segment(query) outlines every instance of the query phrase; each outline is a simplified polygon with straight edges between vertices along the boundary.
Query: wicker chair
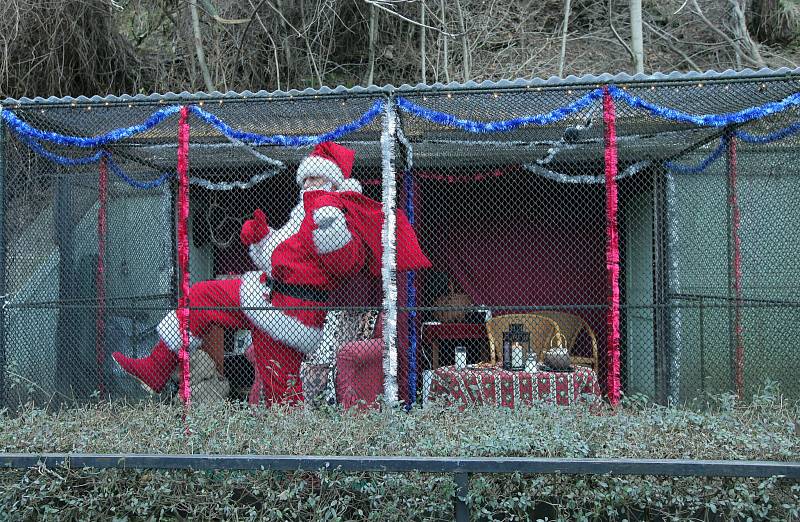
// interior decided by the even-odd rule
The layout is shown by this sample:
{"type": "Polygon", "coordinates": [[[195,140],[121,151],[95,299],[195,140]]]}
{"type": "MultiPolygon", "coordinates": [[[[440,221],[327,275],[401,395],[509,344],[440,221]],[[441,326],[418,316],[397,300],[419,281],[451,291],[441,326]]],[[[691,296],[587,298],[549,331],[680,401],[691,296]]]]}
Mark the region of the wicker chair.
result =
{"type": "Polygon", "coordinates": [[[503,332],[509,330],[511,324],[521,324],[523,331],[530,334],[531,349],[536,353],[538,362],[543,362],[545,352],[556,345],[561,335],[558,324],[553,319],[536,314],[510,314],[492,317],[486,324],[490,346],[491,364],[496,365],[502,361],[503,339],[503,332]]]}
{"type": "Polygon", "coordinates": [[[597,339],[595,333],[584,319],[576,315],[565,312],[553,311],[539,311],[537,314],[551,319],[555,321],[564,337],[565,345],[570,353],[570,358],[573,364],[590,367],[596,372],[598,371],[599,363],[597,339]],[[591,344],[591,349],[592,353],[591,357],[573,355],[576,343],[582,333],[585,333],[591,344]]]}

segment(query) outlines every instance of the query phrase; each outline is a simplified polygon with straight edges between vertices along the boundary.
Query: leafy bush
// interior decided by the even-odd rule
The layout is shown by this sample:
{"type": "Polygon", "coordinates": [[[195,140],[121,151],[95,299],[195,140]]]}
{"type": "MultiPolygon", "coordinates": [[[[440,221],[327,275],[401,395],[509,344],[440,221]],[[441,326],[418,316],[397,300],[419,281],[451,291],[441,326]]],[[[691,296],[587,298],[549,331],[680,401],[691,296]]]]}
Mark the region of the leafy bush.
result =
{"type": "MultiPolygon", "coordinates": [[[[798,461],[798,422],[800,406],[785,401],[770,388],[746,405],[722,396],[705,410],[666,408],[631,399],[620,409],[548,406],[517,410],[482,408],[459,409],[431,407],[406,413],[397,411],[344,412],[334,409],[313,412],[279,407],[256,412],[235,405],[193,408],[187,420],[192,434],[185,436],[181,408],[160,404],[103,403],[52,412],[32,407],[0,418],[0,448],[6,452],[102,452],[324,455],[491,456],[729,459],[798,461]]],[[[323,472],[182,472],[37,468],[0,471],[0,518],[41,519],[127,519],[131,520],[201,518],[297,520],[388,520],[402,518],[417,520],[451,520],[455,487],[451,476],[413,473],[404,474],[323,472]]],[[[800,485],[782,478],[748,479],[486,474],[472,476],[468,501],[475,519],[642,520],[800,520],[800,485]]]]}

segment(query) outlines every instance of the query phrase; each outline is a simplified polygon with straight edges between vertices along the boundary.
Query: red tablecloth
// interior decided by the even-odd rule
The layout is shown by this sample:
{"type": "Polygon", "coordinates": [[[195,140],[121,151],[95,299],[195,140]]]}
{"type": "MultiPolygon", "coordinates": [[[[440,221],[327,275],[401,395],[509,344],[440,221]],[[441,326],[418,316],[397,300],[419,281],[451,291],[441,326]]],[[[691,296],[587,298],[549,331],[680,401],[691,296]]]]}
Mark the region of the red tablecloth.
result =
{"type": "Polygon", "coordinates": [[[500,368],[456,370],[454,366],[445,366],[433,371],[429,395],[429,401],[444,400],[449,404],[479,404],[500,405],[513,408],[516,404],[532,405],[537,402],[554,402],[560,405],[568,405],[574,402],[599,399],[602,393],[598,384],[596,372],[589,368],[579,367],[571,372],[544,372],[530,373],[522,371],[508,371],[500,368]]]}

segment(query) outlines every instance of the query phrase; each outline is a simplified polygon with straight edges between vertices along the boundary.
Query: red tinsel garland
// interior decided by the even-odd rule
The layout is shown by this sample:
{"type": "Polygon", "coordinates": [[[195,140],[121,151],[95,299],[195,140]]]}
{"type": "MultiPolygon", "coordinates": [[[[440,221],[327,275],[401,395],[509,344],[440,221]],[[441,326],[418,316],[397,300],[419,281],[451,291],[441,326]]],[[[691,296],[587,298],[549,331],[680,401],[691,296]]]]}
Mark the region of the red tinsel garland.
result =
{"type": "Polygon", "coordinates": [[[608,345],[607,349],[609,365],[608,372],[608,392],[609,400],[612,406],[618,405],[620,398],[620,356],[619,352],[620,336],[620,312],[619,308],[620,298],[619,282],[620,260],[617,221],[618,195],[616,182],[617,168],[617,145],[615,123],[615,107],[613,99],[609,92],[608,87],[604,87],[603,102],[603,114],[605,126],[605,169],[606,191],[606,232],[608,240],[606,255],[606,264],[608,273],[610,294],[610,307],[607,318],[608,324],[608,345]]]}
{"type": "Polygon", "coordinates": [[[728,166],[729,200],[732,217],[732,225],[731,229],[733,252],[733,284],[735,296],[735,317],[734,321],[735,343],[734,365],[735,383],[738,398],[742,399],[744,395],[744,357],[743,334],[741,318],[742,283],[741,252],[741,241],[739,233],[740,225],[740,210],[737,195],[737,158],[736,143],[734,135],[728,135],[728,166]]]}
{"type": "Polygon", "coordinates": [[[182,367],[182,379],[181,396],[187,409],[190,404],[191,393],[190,386],[189,339],[189,251],[188,237],[189,195],[188,161],[189,143],[189,127],[188,120],[189,110],[188,106],[182,106],[180,114],[178,140],[178,162],[177,167],[179,178],[177,236],[178,261],[180,273],[180,294],[177,313],[181,336],[181,347],[179,355],[182,367]]]}

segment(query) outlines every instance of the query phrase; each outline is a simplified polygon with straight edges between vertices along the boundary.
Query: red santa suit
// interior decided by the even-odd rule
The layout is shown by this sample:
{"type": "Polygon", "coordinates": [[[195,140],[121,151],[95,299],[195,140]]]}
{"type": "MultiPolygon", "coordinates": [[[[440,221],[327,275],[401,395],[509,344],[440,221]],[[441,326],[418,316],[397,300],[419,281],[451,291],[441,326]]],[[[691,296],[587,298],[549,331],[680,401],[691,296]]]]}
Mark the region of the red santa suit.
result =
{"type": "MultiPolygon", "coordinates": [[[[265,215],[260,210],[242,227],[241,238],[258,270],[246,273],[239,279],[206,281],[191,286],[189,294],[190,316],[190,349],[197,348],[203,335],[215,324],[228,328],[251,329],[253,338],[253,359],[258,385],[267,403],[301,400],[302,396],[299,375],[300,365],[305,356],[313,353],[320,344],[329,293],[368,264],[373,275],[380,277],[382,212],[380,204],[361,195],[357,181],[349,179],[354,152],[333,143],[322,143],[298,166],[297,181],[301,186],[307,177],[320,177],[342,191],[314,190],[305,192],[286,223],[280,229],[270,229],[265,215]]],[[[135,360],[117,352],[112,356],[122,368],[156,392],[162,389],[177,365],[181,339],[176,312],[170,312],[158,326],[159,340],[150,356],[135,360]]],[[[398,213],[398,270],[431,266],[420,250],[415,236],[405,216],[398,213]]]]}

